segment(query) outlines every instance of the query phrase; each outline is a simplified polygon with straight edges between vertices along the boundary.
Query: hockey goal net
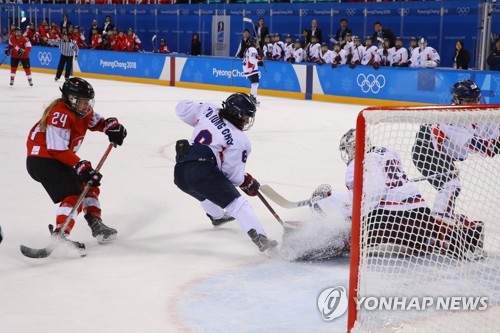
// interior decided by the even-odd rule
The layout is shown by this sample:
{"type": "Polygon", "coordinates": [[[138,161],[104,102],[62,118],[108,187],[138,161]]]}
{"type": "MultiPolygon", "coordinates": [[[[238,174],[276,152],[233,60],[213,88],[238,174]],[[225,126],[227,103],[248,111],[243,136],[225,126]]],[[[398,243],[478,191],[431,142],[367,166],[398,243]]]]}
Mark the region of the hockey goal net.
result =
{"type": "Polygon", "coordinates": [[[500,156],[495,156],[499,151],[500,105],[477,105],[473,106],[399,107],[374,107],[363,110],[358,117],[356,131],[355,175],[348,319],[348,330],[352,332],[498,332],[500,319],[500,156]],[[430,214],[411,214],[394,211],[394,206],[403,203],[411,210],[412,204],[420,200],[419,210],[430,214]],[[403,194],[397,199],[398,187],[409,182],[418,193],[409,198],[403,194]],[[383,155],[386,148],[398,155],[389,159],[370,159],[370,154],[377,151],[383,155]],[[371,170],[378,167],[386,171],[381,187],[371,170]],[[392,190],[390,199],[385,197],[388,190],[392,190]],[[450,196],[449,203],[443,201],[446,195],[450,196]],[[454,156],[448,160],[444,155],[454,156]]]}

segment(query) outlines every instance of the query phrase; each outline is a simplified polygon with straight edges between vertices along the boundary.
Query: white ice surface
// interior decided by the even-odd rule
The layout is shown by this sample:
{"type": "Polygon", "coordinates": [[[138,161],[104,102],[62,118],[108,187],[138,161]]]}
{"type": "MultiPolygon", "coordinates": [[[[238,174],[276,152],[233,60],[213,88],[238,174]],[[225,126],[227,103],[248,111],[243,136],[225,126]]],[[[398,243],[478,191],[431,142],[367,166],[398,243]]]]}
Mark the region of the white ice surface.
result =
{"type": "MultiPolygon", "coordinates": [[[[88,257],[81,259],[65,253],[38,260],[23,257],[18,249],[20,244],[36,247],[45,247],[49,240],[47,225],[54,222],[56,209],[40,184],[32,180],[25,170],[26,140],[28,132],[51,100],[59,96],[59,83],[54,82],[52,75],[34,74],[34,87],[29,87],[22,71],[18,73],[14,87],[8,87],[8,71],[0,69],[0,211],[4,240],[0,247],[0,332],[322,332],[345,332],[346,315],[330,323],[323,322],[316,307],[316,298],[324,288],[339,285],[347,286],[348,260],[342,259],[326,264],[294,264],[264,257],[234,222],[215,231],[196,201],[178,190],[173,183],[174,145],[176,140],[190,137],[191,128],[175,118],[174,107],[179,100],[188,99],[220,103],[229,93],[145,85],[89,79],[96,91],[95,110],[105,116],[116,116],[126,127],[129,134],[123,146],[112,151],[102,170],[101,202],[104,222],[119,230],[118,239],[111,245],[100,247],[92,237],[84,219],[80,216],[70,238],[86,243],[88,257]]],[[[306,199],[318,184],[327,182],[342,190],[345,167],[337,150],[340,136],[354,125],[359,106],[274,98],[262,96],[254,127],[247,133],[254,147],[246,169],[262,183],[270,184],[292,201],[306,199]]],[[[78,155],[96,164],[107,146],[107,137],[100,133],[89,133],[78,155]]],[[[269,236],[281,241],[281,227],[257,198],[248,198],[269,236]]],[[[275,207],[283,219],[299,219],[308,214],[307,209],[286,210],[275,207]]]]}

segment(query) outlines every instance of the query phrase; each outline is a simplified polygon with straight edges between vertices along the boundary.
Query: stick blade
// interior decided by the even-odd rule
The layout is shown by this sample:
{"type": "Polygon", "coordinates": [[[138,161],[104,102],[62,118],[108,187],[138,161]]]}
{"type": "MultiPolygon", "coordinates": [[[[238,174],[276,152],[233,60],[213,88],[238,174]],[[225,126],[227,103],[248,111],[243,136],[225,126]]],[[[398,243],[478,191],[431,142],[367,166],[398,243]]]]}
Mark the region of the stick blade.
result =
{"type": "Polygon", "coordinates": [[[309,200],[305,200],[294,202],[288,200],[283,197],[268,185],[263,185],[259,187],[262,193],[263,193],[270,199],[281,207],[290,209],[295,208],[306,206],[309,204],[309,200]]]}
{"type": "Polygon", "coordinates": [[[49,247],[40,249],[35,249],[22,245],[20,245],[20,250],[23,255],[27,257],[36,259],[49,257],[52,252],[52,248],[49,247]]]}
{"type": "Polygon", "coordinates": [[[245,17],[243,17],[243,21],[245,22],[252,23],[253,22],[252,19],[245,17]]]}

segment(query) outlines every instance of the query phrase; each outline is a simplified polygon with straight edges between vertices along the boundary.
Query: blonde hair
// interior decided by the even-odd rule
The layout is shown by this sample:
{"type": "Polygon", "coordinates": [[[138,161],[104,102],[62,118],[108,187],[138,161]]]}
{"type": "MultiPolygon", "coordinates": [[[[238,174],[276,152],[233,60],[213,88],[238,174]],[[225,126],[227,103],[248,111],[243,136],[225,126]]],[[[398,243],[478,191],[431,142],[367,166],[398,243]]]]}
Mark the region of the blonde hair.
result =
{"type": "Polygon", "coordinates": [[[43,113],[39,124],[41,133],[46,131],[47,124],[46,123],[48,115],[53,108],[60,102],[64,101],[64,99],[63,98],[59,98],[55,100],[50,104],[50,105],[46,107],[43,113]]]}

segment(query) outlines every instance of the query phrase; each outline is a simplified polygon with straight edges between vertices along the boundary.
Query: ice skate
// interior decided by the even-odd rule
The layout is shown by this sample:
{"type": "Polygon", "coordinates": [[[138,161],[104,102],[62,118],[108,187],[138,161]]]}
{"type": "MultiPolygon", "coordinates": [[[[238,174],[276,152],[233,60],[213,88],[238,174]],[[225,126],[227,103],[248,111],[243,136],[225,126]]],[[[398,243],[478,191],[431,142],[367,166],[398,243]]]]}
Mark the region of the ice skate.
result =
{"type": "Polygon", "coordinates": [[[207,214],[206,214],[210,219],[212,223],[213,226],[216,227],[220,226],[228,222],[235,220],[236,219],[230,216],[226,213],[224,216],[218,219],[214,219],[211,215],[207,214]]]}
{"type": "Polygon", "coordinates": [[[252,95],[250,95],[250,99],[251,99],[255,106],[260,106],[260,102],[252,95]]]}
{"type": "Polygon", "coordinates": [[[260,234],[259,235],[255,229],[250,229],[247,234],[249,235],[251,239],[257,246],[261,252],[265,252],[265,251],[269,254],[275,250],[278,244],[278,242],[277,241],[268,239],[265,235],[260,234]]]}
{"type": "Polygon", "coordinates": [[[115,239],[117,234],[117,230],[109,227],[103,224],[101,218],[92,216],[89,212],[83,216],[84,217],[92,231],[92,236],[96,238],[99,244],[105,244],[109,243],[115,239]]]}

